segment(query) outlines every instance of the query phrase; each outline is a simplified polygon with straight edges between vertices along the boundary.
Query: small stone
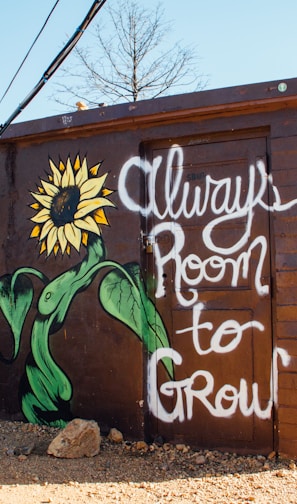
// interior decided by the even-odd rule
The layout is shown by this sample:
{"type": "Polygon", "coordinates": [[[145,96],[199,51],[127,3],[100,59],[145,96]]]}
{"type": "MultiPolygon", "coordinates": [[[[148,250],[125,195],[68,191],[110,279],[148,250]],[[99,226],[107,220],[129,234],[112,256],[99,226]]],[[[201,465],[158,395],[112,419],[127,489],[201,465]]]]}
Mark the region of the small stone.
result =
{"type": "Polygon", "coordinates": [[[276,453],[277,452],[273,451],[269,453],[267,457],[270,461],[272,459],[275,458],[276,454],[276,453]]]}
{"type": "Polygon", "coordinates": [[[296,469],[296,465],[294,461],[290,461],[289,466],[289,467],[291,470],[295,470],[296,469]]]}
{"type": "Polygon", "coordinates": [[[47,451],[48,454],[60,458],[67,458],[71,459],[85,457],[92,457],[98,454],[100,450],[101,439],[99,426],[95,421],[89,420],[74,419],[66,426],[50,444],[47,451]]]}
{"type": "Polygon", "coordinates": [[[281,478],[285,476],[285,474],[283,470],[280,470],[275,473],[276,476],[281,478]]]}
{"type": "Polygon", "coordinates": [[[148,444],[144,441],[139,441],[137,442],[136,443],[136,449],[140,451],[148,451],[148,444]]]}
{"type": "Polygon", "coordinates": [[[123,441],[123,435],[120,431],[115,428],[111,428],[108,437],[108,439],[115,443],[122,443],[123,441]]]}
{"type": "Polygon", "coordinates": [[[202,455],[198,456],[194,459],[194,462],[198,465],[204,465],[206,462],[206,458],[202,455]]]}
{"type": "Polygon", "coordinates": [[[176,447],[177,450],[180,451],[184,451],[184,450],[186,447],[186,445],[184,444],[177,444],[176,447]]]}
{"type": "Polygon", "coordinates": [[[30,445],[18,447],[14,449],[14,454],[17,455],[30,455],[34,449],[35,448],[35,444],[34,443],[28,444],[30,445]]]}
{"type": "Polygon", "coordinates": [[[18,460],[22,462],[23,461],[27,460],[27,456],[23,454],[22,454],[18,456],[18,460]]]}

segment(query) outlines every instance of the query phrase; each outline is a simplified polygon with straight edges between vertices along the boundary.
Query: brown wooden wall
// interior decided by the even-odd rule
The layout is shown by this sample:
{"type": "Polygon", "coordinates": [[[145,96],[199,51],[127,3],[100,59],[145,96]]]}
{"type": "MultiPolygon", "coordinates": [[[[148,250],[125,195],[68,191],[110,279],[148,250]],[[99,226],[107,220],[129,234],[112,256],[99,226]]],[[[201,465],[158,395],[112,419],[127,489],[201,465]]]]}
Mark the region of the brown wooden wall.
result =
{"type": "MultiPolygon", "coordinates": [[[[0,203],[1,207],[0,290],[1,314],[0,337],[0,392],[2,416],[62,426],[71,416],[97,419],[104,432],[115,425],[128,437],[152,439],[158,435],[175,442],[182,440],[193,445],[265,454],[274,449],[283,454],[297,457],[297,324],[297,244],[297,181],[297,79],[287,81],[287,91],[279,92],[277,82],[210,91],[78,112],[10,126],[0,141],[0,203]],[[157,249],[164,256],[177,244],[177,236],[170,229],[173,220],[186,240],[179,254],[189,258],[193,253],[192,275],[197,269],[197,257],[205,261],[215,253],[207,241],[202,242],[203,232],[214,220],[209,207],[201,219],[188,219],[185,209],[179,219],[142,214],[132,208],[132,200],[144,209],[152,194],[142,168],[131,168],[125,180],[126,193],[120,185],[125,164],[138,155],[150,168],[160,155],[160,166],[155,173],[155,200],[160,212],[166,208],[166,182],[172,188],[179,172],[173,161],[170,185],[166,178],[168,160],[176,145],[182,146],[183,170],[180,187],[202,187],[208,182],[213,192],[223,177],[242,180],[241,206],[251,181],[250,166],[262,159],[267,173],[261,178],[257,171],[256,192],[267,174],[266,193],[254,209],[253,232],[247,242],[229,255],[234,259],[261,235],[268,245],[261,282],[270,286],[265,296],[257,291],[254,282],[259,261],[258,249],[252,250],[248,277],[232,287],[230,272],[222,279],[201,282],[197,289],[202,305],[201,322],[212,324],[213,332],[221,330],[227,318],[245,327],[245,334],[232,352],[227,352],[232,336],[210,353],[193,351],[193,342],[184,329],[192,325],[192,305],[185,306],[191,292],[189,285],[181,285],[181,294],[177,293],[176,282],[179,267],[174,255],[163,268],[164,296],[155,296],[158,271],[157,249]],[[101,207],[97,200],[93,204],[101,209],[99,226],[106,251],[106,261],[115,261],[115,276],[104,276],[112,267],[106,263],[104,271],[97,267],[103,260],[100,238],[89,230],[87,247],[80,242],[79,253],[72,245],[71,252],[51,249],[50,242],[40,237],[43,221],[37,237],[29,238],[35,224],[33,218],[54,196],[42,200],[44,182],[55,185],[49,157],[62,180],[69,158],[74,176],[80,168],[74,166],[78,154],[81,165],[85,157],[89,168],[104,160],[97,174],[88,174],[93,192],[91,198],[104,197],[114,205],[101,207]],[[198,369],[213,376],[215,384],[203,403],[203,384],[193,383],[191,390],[200,390],[200,399],[194,398],[192,418],[184,394],[177,408],[177,388],[182,381],[193,377],[198,369]],[[168,349],[171,356],[158,365],[156,391],[146,369],[157,349],[168,349]],[[259,383],[259,403],[251,413],[243,414],[243,379],[247,385],[247,405],[252,402],[252,383],[259,383]],[[104,186],[114,192],[95,193],[93,179],[107,173],[104,186]],[[79,276],[89,255],[90,282],[79,276]],[[55,301],[55,316],[40,303],[43,297],[49,302],[55,301]],[[176,389],[171,397],[160,392],[164,383],[176,389]],[[179,354],[183,362],[172,367],[172,349],[179,354]],[[48,345],[50,366],[42,368],[48,345]],[[30,207],[37,201],[33,194],[41,195],[41,207],[30,207]],[[148,235],[152,229],[160,230],[156,240],[148,235]],[[269,411],[264,419],[258,412],[266,407],[269,411]],[[281,207],[272,210],[279,194],[281,207]],[[226,394],[215,402],[226,385],[226,394]],[[155,404],[156,392],[163,406],[155,404]],[[13,352],[20,338],[19,352],[13,352]],[[46,252],[39,254],[43,242],[46,252]],[[225,413],[234,404],[234,412],[225,413]]],[[[241,216],[222,229],[219,238],[227,249],[229,243],[238,241],[249,217],[241,216]]],[[[180,189],[174,203],[178,207],[182,198],[180,189]]],[[[228,255],[223,251],[218,261],[222,264],[228,255]]],[[[225,205],[217,189],[217,204],[225,205]]],[[[210,341],[206,339],[203,343],[205,350],[210,341]]],[[[90,206],[89,215],[95,216],[90,206]]]]}
{"type": "MultiPolygon", "coordinates": [[[[289,366],[279,371],[279,402],[277,414],[277,428],[279,440],[279,451],[286,453],[295,453],[297,448],[296,429],[297,414],[296,403],[296,298],[296,289],[294,280],[296,276],[296,209],[292,209],[277,219],[273,218],[273,227],[275,239],[275,330],[278,345],[286,348],[291,357],[289,366]]],[[[296,130],[294,126],[294,115],[288,114],[288,121],[283,117],[283,133],[288,129],[288,136],[273,139],[271,150],[273,174],[276,182],[288,199],[296,193],[296,130]]]]}

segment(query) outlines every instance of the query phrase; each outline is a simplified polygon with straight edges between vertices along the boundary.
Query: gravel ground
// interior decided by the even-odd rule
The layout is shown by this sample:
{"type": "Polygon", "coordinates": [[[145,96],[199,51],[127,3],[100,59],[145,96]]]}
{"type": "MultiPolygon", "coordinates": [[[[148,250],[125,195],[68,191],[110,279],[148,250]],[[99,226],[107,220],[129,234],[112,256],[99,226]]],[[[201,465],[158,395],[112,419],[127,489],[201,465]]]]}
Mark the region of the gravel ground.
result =
{"type": "Polygon", "coordinates": [[[50,442],[57,434],[58,430],[19,422],[0,421],[0,504],[14,504],[18,502],[25,504],[51,503],[56,504],[81,504],[93,502],[108,503],[134,503],[144,504],[179,503],[190,504],[194,503],[245,504],[253,502],[259,504],[282,504],[297,503],[297,469],[294,461],[277,459],[273,453],[268,457],[258,456],[243,456],[215,451],[195,451],[184,445],[173,446],[168,444],[147,446],[144,442],[133,443],[125,442],[116,444],[103,437],[100,452],[96,457],[71,460],[59,459],[47,455],[46,451],[50,442]]]}

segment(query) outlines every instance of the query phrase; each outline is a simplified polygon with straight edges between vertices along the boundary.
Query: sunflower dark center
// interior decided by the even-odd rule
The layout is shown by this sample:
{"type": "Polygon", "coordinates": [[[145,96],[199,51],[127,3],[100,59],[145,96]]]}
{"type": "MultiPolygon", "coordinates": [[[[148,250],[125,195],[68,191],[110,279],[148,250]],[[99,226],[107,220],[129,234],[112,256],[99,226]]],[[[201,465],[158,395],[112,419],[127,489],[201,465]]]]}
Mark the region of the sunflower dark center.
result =
{"type": "Polygon", "coordinates": [[[65,188],[61,188],[60,192],[53,197],[51,209],[50,211],[53,222],[56,227],[62,226],[68,223],[73,222],[74,218],[80,198],[80,192],[78,186],[70,186],[65,188]]]}

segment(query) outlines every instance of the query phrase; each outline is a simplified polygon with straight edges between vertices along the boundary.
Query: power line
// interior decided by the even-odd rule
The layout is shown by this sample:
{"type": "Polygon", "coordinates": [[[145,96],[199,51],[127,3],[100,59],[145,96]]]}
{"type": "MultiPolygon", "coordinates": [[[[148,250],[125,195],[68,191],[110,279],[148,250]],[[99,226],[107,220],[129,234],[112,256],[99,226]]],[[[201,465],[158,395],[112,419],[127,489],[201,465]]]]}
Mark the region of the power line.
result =
{"type": "Polygon", "coordinates": [[[8,127],[14,119],[18,116],[37,94],[59,67],[73,49],[85,30],[107,0],[96,0],[93,4],[82,22],[62,50],[58,54],[43,74],[39,81],[27,96],[19,105],[4,124],[0,126],[0,138],[3,133],[8,127]]]}
{"type": "Polygon", "coordinates": [[[21,69],[29,55],[35,44],[43,31],[51,16],[56,7],[60,0],[57,0],[54,5],[46,19],[42,27],[37,35],[21,63],[13,77],[11,81],[0,100],[0,105],[8,92],[21,69]]]}

